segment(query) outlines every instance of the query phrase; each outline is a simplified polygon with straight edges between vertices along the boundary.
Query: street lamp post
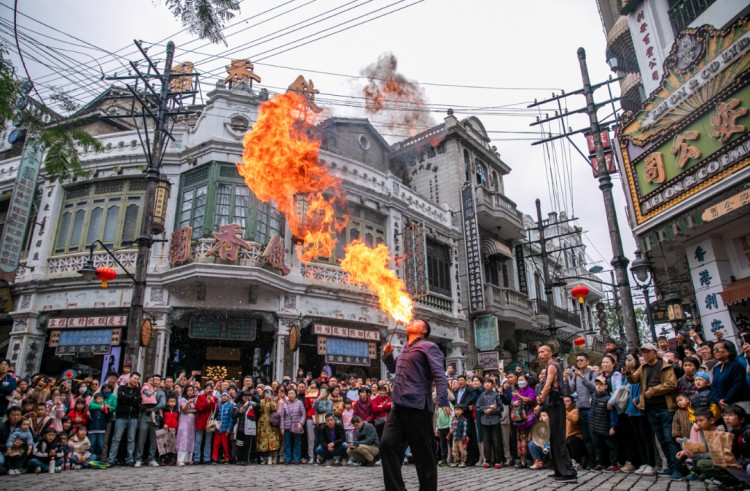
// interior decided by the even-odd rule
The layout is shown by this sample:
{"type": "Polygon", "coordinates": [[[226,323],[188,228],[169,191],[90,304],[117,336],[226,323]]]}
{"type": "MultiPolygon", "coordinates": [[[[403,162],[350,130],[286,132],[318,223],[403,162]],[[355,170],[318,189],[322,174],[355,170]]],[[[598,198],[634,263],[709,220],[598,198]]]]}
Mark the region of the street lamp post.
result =
{"type": "Polygon", "coordinates": [[[649,295],[649,290],[652,285],[651,265],[647,259],[643,258],[640,251],[635,251],[635,260],[632,262],[630,270],[634,280],[635,285],[639,288],[644,296],[646,307],[647,319],[653,342],[655,343],[657,339],[656,331],[652,316],[649,295]]]}

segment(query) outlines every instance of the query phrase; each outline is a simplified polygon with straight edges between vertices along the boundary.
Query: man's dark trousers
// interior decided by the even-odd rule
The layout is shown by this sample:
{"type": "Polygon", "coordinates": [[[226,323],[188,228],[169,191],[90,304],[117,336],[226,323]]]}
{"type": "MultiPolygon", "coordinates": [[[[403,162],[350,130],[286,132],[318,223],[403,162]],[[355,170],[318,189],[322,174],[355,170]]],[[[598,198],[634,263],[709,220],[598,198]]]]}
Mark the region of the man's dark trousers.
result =
{"type": "Polygon", "coordinates": [[[434,413],[425,409],[421,410],[402,406],[394,404],[386,423],[380,445],[380,450],[386,491],[402,491],[406,490],[403,479],[401,468],[407,444],[411,449],[420,485],[420,491],[437,491],[437,465],[433,421],[434,413]]]}

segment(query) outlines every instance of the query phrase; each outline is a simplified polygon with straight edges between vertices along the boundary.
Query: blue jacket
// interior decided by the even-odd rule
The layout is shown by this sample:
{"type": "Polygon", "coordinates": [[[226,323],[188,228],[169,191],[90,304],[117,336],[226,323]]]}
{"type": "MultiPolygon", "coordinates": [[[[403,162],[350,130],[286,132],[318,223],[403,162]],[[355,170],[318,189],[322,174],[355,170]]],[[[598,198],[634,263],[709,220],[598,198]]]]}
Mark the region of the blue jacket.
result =
{"type": "Polygon", "coordinates": [[[102,432],[106,430],[107,421],[107,417],[101,409],[90,409],[90,415],[91,417],[88,428],[89,432],[102,432]]]}
{"type": "Polygon", "coordinates": [[[224,433],[229,432],[233,425],[232,417],[234,408],[234,402],[230,400],[224,403],[219,403],[217,413],[215,416],[218,421],[220,421],[221,425],[220,429],[217,429],[217,433],[224,433]]]}
{"type": "Polygon", "coordinates": [[[395,360],[392,351],[382,359],[390,372],[395,374],[392,398],[394,404],[415,409],[434,411],[434,406],[432,398],[432,386],[435,386],[437,393],[436,404],[441,407],[449,405],[447,391],[447,383],[444,365],[444,357],[438,346],[430,341],[418,337],[412,344],[407,344],[395,360]]]}
{"type": "Polygon", "coordinates": [[[634,399],[639,401],[641,388],[640,383],[634,384],[634,383],[629,384],[630,390],[630,396],[628,400],[628,403],[625,409],[625,413],[630,417],[642,416],[645,414],[637,408],[633,402],[634,399]]]}
{"type": "Polygon", "coordinates": [[[720,369],[721,365],[717,363],[713,370],[711,388],[711,401],[718,404],[720,400],[724,400],[728,404],[743,401],[750,399],[750,390],[747,383],[745,370],[742,364],[735,359],[724,364],[723,370],[720,369]]]}
{"type": "Polygon", "coordinates": [[[9,402],[6,398],[8,396],[17,388],[17,383],[16,378],[9,374],[5,374],[7,375],[0,380],[0,418],[4,417],[7,413],[9,402]]]}

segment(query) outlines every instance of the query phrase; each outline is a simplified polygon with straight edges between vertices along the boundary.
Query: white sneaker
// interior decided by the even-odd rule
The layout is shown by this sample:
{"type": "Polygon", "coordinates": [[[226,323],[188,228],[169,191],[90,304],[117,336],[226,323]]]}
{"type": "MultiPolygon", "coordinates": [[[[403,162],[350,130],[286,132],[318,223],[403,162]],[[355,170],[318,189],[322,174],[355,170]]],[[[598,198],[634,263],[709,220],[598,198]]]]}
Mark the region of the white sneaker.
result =
{"type": "Polygon", "coordinates": [[[638,475],[642,475],[643,473],[643,472],[647,466],[648,465],[644,464],[634,471],[634,474],[638,475]]]}
{"type": "Polygon", "coordinates": [[[156,461],[151,461],[147,464],[151,467],[159,467],[159,463],[156,461]]]}
{"type": "Polygon", "coordinates": [[[142,466],[142,462],[138,461],[137,460],[133,466],[137,468],[142,466]]]}
{"type": "Polygon", "coordinates": [[[653,476],[657,474],[656,470],[653,467],[646,465],[644,470],[642,471],[642,475],[647,476],[653,476]]]}

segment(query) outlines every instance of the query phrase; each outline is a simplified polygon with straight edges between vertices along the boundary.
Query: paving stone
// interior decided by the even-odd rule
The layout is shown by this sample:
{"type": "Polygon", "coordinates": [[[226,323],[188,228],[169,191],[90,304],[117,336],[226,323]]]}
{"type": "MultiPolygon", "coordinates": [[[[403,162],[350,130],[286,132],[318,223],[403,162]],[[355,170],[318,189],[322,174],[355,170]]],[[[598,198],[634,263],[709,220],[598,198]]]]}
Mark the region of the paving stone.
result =
{"type": "MultiPolygon", "coordinates": [[[[382,467],[330,467],[306,465],[290,466],[219,466],[162,467],[158,468],[143,467],[138,469],[120,466],[104,470],[90,470],[68,471],[57,474],[30,474],[0,477],[0,490],[25,491],[52,489],[57,491],[118,490],[196,490],[204,491],[220,489],[237,490],[352,491],[375,491],[383,489],[382,467]]],[[[650,491],[706,491],[707,487],[701,482],[672,481],[665,478],[644,477],[631,474],[589,471],[580,473],[579,483],[559,483],[547,477],[553,472],[549,469],[535,470],[506,468],[500,469],[464,468],[438,468],[439,491],[536,490],[579,491],[609,491],[613,490],[650,491]]],[[[408,489],[418,490],[418,481],[414,465],[403,466],[404,480],[408,489]]]]}

